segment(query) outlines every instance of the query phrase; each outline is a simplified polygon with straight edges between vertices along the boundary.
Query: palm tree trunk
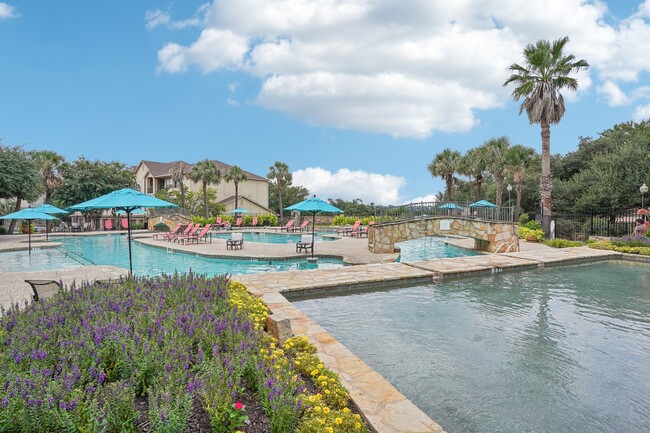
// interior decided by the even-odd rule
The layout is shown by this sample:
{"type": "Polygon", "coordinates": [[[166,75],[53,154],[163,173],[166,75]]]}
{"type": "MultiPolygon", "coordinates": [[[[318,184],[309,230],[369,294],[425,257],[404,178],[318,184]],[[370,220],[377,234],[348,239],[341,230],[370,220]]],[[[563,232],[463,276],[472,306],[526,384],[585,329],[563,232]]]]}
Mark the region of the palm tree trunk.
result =
{"type": "Polygon", "coordinates": [[[447,175],[445,179],[446,181],[447,197],[448,201],[452,201],[452,183],[453,179],[452,176],[447,175]]]}
{"type": "Polygon", "coordinates": [[[481,189],[483,181],[482,176],[477,176],[476,178],[477,190],[476,201],[477,201],[481,200],[481,189]]]}
{"type": "Polygon", "coordinates": [[[279,185],[278,186],[278,193],[279,205],[280,209],[279,210],[280,222],[280,226],[283,226],[283,213],[282,194],[281,189],[279,185]]]}
{"type": "Polygon", "coordinates": [[[238,203],[238,184],[239,183],[235,182],[235,208],[239,208],[238,203]]]}
{"type": "Polygon", "coordinates": [[[515,218],[515,222],[519,221],[520,210],[521,206],[521,199],[523,188],[523,182],[517,182],[516,185],[516,195],[517,195],[516,199],[515,218]]]}
{"type": "Polygon", "coordinates": [[[542,154],[540,186],[540,191],[542,211],[542,229],[547,235],[550,231],[550,224],[552,212],[552,184],[550,164],[551,155],[550,154],[550,126],[548,122],[544,122],[541,124],[542,154]]]}
{"type": "Polygon", "coordinates": [[[185,196],[184,185],[182,180],[182,178],[180,182],[181,196],[181,207],[184,212],[185,210],[185,196]]]}
{"type": "Polygon", "coordinates": [[[495,176],[496,190],[496,204],[499,208],[502,204],[504,176],[495,176]]]}
{"type": "Polygon", "coordinates": [[[208,214],[208,208],[207,189],[207,182],[203,182],[203,186],[204,206],[204,215],[206,219],[209,217],[208,214]]]}

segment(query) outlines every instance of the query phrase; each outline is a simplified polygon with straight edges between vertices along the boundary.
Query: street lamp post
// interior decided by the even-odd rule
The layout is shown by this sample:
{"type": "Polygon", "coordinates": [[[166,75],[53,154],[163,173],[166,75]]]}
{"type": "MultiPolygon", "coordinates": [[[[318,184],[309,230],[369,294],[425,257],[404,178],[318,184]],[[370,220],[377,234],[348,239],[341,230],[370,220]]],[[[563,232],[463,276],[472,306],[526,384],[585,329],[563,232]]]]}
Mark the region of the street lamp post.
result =
{"type": "Polygon", "coordinates": [[[644,196],[648,191],[649,190],[648,186],[644,183],[643,183],[639,190],[641,194],[641,198],[642,204],[641,208],[643,209],[644,207],[644,196]]]}
{"type": "Polygon", "coordinates": [[[508,201],[510,212],[510,218],[512,222],[514,217],[511,204],[511,194],[512,188],[511,184],[508,184],[506,190],[507,188],[508,194],[508,201]]]}

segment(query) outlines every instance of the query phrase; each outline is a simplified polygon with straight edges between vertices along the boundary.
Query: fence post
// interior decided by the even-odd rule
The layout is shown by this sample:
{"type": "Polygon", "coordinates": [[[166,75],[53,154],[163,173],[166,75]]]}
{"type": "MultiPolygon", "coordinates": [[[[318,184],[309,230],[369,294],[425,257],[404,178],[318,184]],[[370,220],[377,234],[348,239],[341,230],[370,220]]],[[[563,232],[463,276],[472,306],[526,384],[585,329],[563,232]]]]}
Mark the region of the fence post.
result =
{"type": "Polygon", "coordinates": [[[592,236],[594,233],[594,217],[593,208],[591,208],[590,211],[590,231],[589,235],[592,236]]]}

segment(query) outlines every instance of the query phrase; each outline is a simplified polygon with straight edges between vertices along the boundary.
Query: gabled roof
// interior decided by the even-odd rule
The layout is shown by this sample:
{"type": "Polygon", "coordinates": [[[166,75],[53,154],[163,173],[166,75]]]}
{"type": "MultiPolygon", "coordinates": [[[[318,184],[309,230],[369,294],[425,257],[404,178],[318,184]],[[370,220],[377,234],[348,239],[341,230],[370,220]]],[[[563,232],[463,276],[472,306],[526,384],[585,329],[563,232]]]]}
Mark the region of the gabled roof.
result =
{"type": "MultiPolygon", "coordinates": [[[[268,212],[273,213],[273,211],[257,202],[257,201],[253,200],[248,197],[243,196],[239,196],[238,199],[241,200],[245,200],[249,202],[254,204],[259,207],[267,210],[268,212]]],[[[227,204],[235,201],[235,197],[236,196],[232,195],[218,202],[225,205],[227,204]]]]}
{"type": "MultiPolygon", "coordinates": [[[[154,178],[165,177],[170,177],[174,166],[180,162],[183,162],[187,167],[188,172],[192,169],[193,165],[184,161],[164,162],[159,162],[144,160],[142,160],[140,164],[145,164],[149,171],[154,178]]],[[[266,177],[259,176],[253,173],[243,170],[249,180],[262,181],[269,182],[266,177]]],[[[222,162],[217,160],[213,160],[216,164],[223,175],[225,175],[231,166],[222,162]]]]}

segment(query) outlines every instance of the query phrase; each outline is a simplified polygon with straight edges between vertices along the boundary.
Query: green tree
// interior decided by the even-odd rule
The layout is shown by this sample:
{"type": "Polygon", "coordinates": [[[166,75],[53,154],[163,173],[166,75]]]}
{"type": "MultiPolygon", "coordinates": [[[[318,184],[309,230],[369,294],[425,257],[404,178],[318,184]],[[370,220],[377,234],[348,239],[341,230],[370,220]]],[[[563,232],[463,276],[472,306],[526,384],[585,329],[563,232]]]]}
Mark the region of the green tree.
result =
{"type": "Polygon", "coordinates": [[[509,139],[505,136],[494,138],[488,140],[481,146],[484,150],[486,156],[487,168],[493,177],[496,185],[495,199],[497,206],[502,206],[503,200],[502,201],[503,196],[504,182],[506,174],[507,160],[507,153],[510,146],[509,139]]]}
{"type": "Polygon", "coordinates": [[[284,207],[283,206],[283,194],[288,186],[290,186],[292,182],[292,175],[289,171],[288,164],[278,161],[274,165],[269,167],[269,171],[267,177],[276,188],[278,199],[278,206],[280,225],[284,225],[283,220],[284,207]]]}
{"type": "MultiPolygon", "coordinates": [[[[290,205],[301,202],[309,197],[309,191],[305,187],[301,186],[287,185],[283,190],[282,196],[284,204],[290,205]]],[[[274,183],[269,183],[269,208],[275,211],[275,210],[280,209],[278,189],[274,183]]]]}
{"type": "MultiPolygon", "coordinates": [[[[23,200],[33,201],[37,199],[41,191],[41,185],[38,164],[29,153],[25,151],[20,146],[12,147],[0,144],[0,183],[0,198],[16,200],[14,211],[19,211],[23,200]]],[[[8,232],[13,233],[16,221],[11,219],[8,232]]]]}
{"type": "Polygon", "coordinates": [[[45,192],[44,203],[51,203],[52,192],[62,183],[62,178],[59,172],[62,164],[65,162],[65,158],[61,155],[53,151],[46,150],[42,151],[38,151],[31,153],[38,164],[44,192],[45,192]]]}
{"type": "Polygon", "coordinates": [[[518,144],[508,148],[506,155],[506,163],[507,171],[512,174],[516,192],[516,202],[514,220],[518,222],[520,212],[522,195],[525,179],[526,171],[531,168],[537,156],[536,151],[532,148],[518,144]]]}
{"type": "MultiPolygon", "coordinates": [[[[530,124],[540,124],[541,128],[542,154],[542,163],[540,181],[540,193],[544,216],[550,217],[552,210],[552,184],[550,162],[551,158],[550,149],[550,125],[559,123],[565,112],[564,100],[560,90],[567,88],[571,90],[577,90],[578,86],[577,80],[569,75],[575,72],[590,67],[585,59],[575,60],[574,54],[565,55],[563,50],[570,38],[564,37],[551,42],[547,40],[538,40],[535,45],[530,44],[523,50],[525,65],[514,63],[508,68],[513,74],[504,82],[504,86],[514,83],[515,87],[512,96],[515,101],[524,98],[519,110],[520,114],[525,110],[528,116],[530,124]]],[[[544,230],[548,233],[550,225],[550,218],[544,218],[544,230]]]]}
{"type": "Polygon", "coordinates": [[[207,189],[208,184],[213,184],[218,185],[221,181],[221,172],[215,162],[205,158],[194,165],[189,175],[194,182],[201,182],[204,200],[204,217],[209,218],[209,211],[207,189]]]}
{"type": "Polygon", "coordinates": [[[487,166],[486,153],[484,147],[476,147],[468,150],[466,154],[461,157],[459,168],[459,173],[469,177],[473,180],[476,186],[476,201],[481,200],[482,196],[481,192],[481,188],[484,181],[484,175],[487,170],[487,166]]]}
{"type": "Polygon", "coordinates": [[[434,177],[440,177],[446,182],[446,196],[448,201],[452,201],[452,187],[454,175],[455,173],[459,172],[460,166],[461,154],[457,151],[453,151],[448,148],[436,155],[432,162],[427,167],[430,173],[434,177]]]}
{"type": "Polygon", "coordinates": [[[358,198],[348,201],[338,198],[340,199],[327,199],[331,204],[343,211],[345,215],[349,216],[362,217],[373,216],[374,214],[375,207],[374,203],[364,204],[362,200],[358,198]]]}
{"type": "Polygon", "coordinates": [[[248,176],[240,167],[236,166],[231,166],[226,174],[225,179],[228,182],[233,182],[235,187],[235,208],[239,208],[238,201],[238,185],[242,182],[248,180],[248,176]]]}
{"type": "Polygon", "coordinates": [[[136,188],[135,173],[131,168],[120,162],[105,162],[97,160],[89,160],[81,157],[72,162],[66,162],[61,165],[60,171],[62,178],[61,186],[54,190],[52,198],[54,202],[63,207],[74,205],[126,187],[136,188]]]}
{"type": "Polygon", "coordinates": [[[184,180],[188,178],[189,173],[188,166],[185,162],[181,161],[177,161],[172,167],[171,172],[172,179],[175,184],[179,184],[180,196],[180,203],[177,203],[185,212],[186,208],[185,198],[186,192],[186,188],[184,185],[184,180]]]}

